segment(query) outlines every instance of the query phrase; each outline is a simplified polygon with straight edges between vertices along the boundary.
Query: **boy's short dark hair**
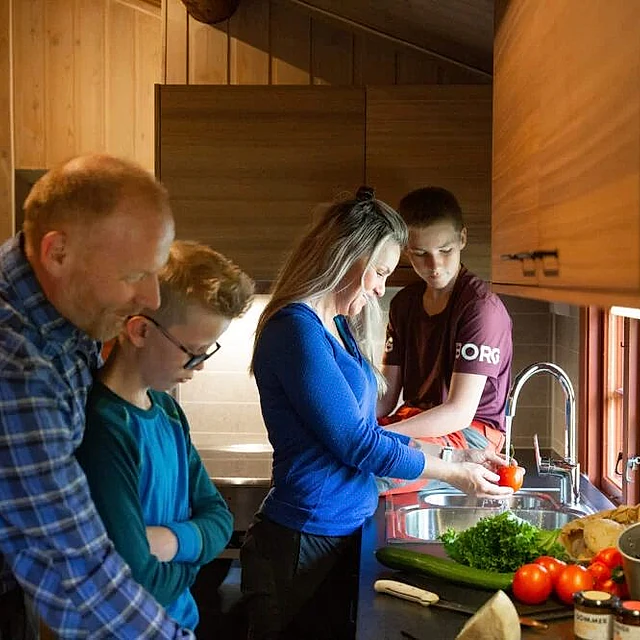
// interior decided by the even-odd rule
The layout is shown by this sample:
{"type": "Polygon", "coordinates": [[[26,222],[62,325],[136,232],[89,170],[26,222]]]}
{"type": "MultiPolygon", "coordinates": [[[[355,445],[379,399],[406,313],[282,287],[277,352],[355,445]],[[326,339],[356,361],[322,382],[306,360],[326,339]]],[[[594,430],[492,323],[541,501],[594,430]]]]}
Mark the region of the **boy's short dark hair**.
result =
{"type": "Polygon", "coordinates": [[[462,211],[457,199],[450,191],[441,187],[428,186],[414,190],[403,197],[399,204],[398,211],[403,218],[408,227],[426,227],[438,222],[451,222],[457,232],[461,232],[464,226],[462,211]]]}

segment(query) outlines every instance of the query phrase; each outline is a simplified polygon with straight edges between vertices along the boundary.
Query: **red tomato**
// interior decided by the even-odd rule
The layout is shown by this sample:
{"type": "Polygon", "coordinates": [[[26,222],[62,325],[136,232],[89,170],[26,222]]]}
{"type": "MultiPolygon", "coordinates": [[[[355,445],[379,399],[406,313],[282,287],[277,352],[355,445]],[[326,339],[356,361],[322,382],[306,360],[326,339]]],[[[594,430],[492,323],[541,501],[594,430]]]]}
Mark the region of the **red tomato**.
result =
{"type": "Polygon", "coordinates": [[[597,553],[592,562],[598,561],[602,562],[611,569],[616,567],[622,565],[622,557],[620,552],[617,548],[613,547],[608,547],[603,549],[602,549],[597,553]]]}
{"type": "Polygon", "coordinates": [[[560,573],[555,583],[555,590],[560,600],[566,604],[573,604],[573,594],[578,591],[594,588],[594,579],[591,573],[583,566],[575,565],[567,565],[560,573]]]}
{"type": "Polygon", "coordinates": [[[551,556],[541,556],[534,560],[534,563],[543,566],[547,571],[551,577],[553,583],[555,584],[557,578],[562,570],[567,564],[563,561],[558,559],[551,556]]]}
{"type": "Polygon", "coordinates": [[[545,568],[538,564],[532,563],[521,566],[515,573],[512,588],[515,597],[520,601],[527,604],[539,604],[545,601],[551,595],[553,588],[551,576],[545,568]]]}
{"type": "Polygon", "coordinates": [[[513,488],[514,492],[519,490],[522,487],[525,468],[514,465],[511,465],[498,467],[496,472],[499,476],[498,486],[507,486],[513,488]]]}
{"type": "Polygon", "coordinates": [[[596,585],[600,585],[603,582],[611,578],[611,569],[604,562],[600,561],[593,561],[587,568],[592,575],[594,579],[596,585]]]}
{"type": "Polygon", "coordinates": [[[629,596],[629,592],[626,583],[622,582],[622,583],[617,582],[612,579],[608,579],[600,583],[599,588],[608,593],[610,593],[619,597],[622,599],[627,599],[629,596]]]}

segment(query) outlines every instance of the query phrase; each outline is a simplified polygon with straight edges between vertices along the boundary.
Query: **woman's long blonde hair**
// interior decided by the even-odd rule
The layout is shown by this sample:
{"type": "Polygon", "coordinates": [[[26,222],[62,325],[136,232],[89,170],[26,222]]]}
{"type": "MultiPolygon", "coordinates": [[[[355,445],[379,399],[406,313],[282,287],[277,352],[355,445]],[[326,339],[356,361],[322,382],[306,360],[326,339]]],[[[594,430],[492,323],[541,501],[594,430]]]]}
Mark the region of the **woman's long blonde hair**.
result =
{"type": "MultiPolygon", "coordinates": [[[[373,190],[368,187],[360,187],[355,198],[333,203],[297,244],[282,268],[273,289],[271,299],[260,316],[255,335],[254,350],[267,323],[280,309],[294,302],[312,302],[345,286],[344,278],[357,260],[366,260],[361,278],[383,244],[390,239],[402,248],[406,245],[408,233],[406,225],[398,213],[387,204],[374,198],[373,190]]],[[[380,326],[381,314],[377,298],[367,297],[368,303],[357,317],[347,319],[363,354],[375,369],[379,391],[383,391],[386,385],[374,360],[373,344],[374,330],[380,326]]],[[[253,358],[250,369],[253,374],[254,364],[253,358]]]]}

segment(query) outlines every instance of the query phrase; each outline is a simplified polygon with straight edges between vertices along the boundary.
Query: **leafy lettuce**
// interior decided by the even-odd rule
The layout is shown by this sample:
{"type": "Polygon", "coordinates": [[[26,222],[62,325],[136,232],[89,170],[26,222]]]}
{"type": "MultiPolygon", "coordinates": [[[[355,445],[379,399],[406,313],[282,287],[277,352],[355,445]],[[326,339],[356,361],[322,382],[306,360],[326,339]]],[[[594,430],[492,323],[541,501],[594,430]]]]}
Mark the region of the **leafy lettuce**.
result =
{"type": "Polygon", "coordinates": [[[484,518],[474,526],[460,532],[449,529],[440,536],[447,554],[454,560],[467,566],[499,572],[511,572],[542,555],[548,555],[560,558],[566,558],[566,551],[558,541],[560,530],[543,530],[521,519],[508,510],[498,515],[484,518]]]}

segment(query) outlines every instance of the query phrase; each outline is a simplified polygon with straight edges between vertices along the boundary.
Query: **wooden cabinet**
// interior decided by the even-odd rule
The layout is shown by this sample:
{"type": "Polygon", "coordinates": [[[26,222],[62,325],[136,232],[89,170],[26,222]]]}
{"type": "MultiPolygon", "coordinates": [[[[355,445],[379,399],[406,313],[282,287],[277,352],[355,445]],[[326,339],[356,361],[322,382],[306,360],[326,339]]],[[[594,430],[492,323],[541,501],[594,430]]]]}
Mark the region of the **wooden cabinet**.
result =
{"type": "MultiPolygon", "coordinates": [[[[232,258],[255,279],[267,283],[273,280],[294,241],[307,227],[318,204],[331,201],[343,193],[351,194],[362,183],[373,185],[379,197],[395,207],[406,192],[423,185],[441,185],[457,194],[467,215],[471,242],[463,260],[470,268],[486,278],[489,272],[491,128],[491,86],[391,86],[387,87],[166,85],[157,87],[157,173],[170,192],[179,237],[204,241],[232,258]]],[[[401,285],[416,278],[407,262],[395,271],[388,284],[401,285]]]]}
{"type": "MultiPolygon", "coordinates": [[[[491,85],[432,86],[405,86],[367,87],[366,173],[368,182],[375,187],[380,198],[395,207],[406,193],[419,187],[432,185],[445,187],[453,192],[460,201],[469,233],[469,243],[463,254],[464,264],[481,277],[488,279],[490,274],[491,122],[491,85]]],[[[393,276],[392,284],[402,284],[417,278],[408,262],[404,258],[393,276]]]]}
{"type": "Polygon", "coordinates": [[[585,304],[640,304],[640,2],[594,0],[584,3],[577,0],[501,0],[496,3],[493,150],[492,243],[492,279],[499,292],[585,304]],[[522,258],[532,252],[557,252],[557,257],[522,258]]]}
{"type": "Polygon", "coordinates": [[[318,203],[330,201],[344,192],[351,192],[364,181],[365,100],[362,89],[306,86],[176,86],[158,86],[157,99],[157,174],[169,190],[176,220],[177,237],[206,242],[232,259],[258,281],[271,282],[296,239],[308,225],[318,203]]]}

